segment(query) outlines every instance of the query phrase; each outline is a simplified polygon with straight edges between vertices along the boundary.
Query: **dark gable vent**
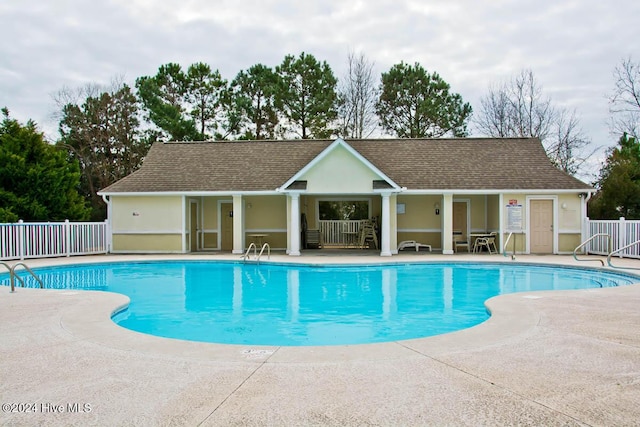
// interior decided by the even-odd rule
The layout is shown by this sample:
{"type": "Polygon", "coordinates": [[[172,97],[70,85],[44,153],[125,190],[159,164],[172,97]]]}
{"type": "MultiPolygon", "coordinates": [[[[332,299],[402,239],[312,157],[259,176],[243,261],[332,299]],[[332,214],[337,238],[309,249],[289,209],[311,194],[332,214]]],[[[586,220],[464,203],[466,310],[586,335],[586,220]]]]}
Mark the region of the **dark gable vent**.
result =
{"type": "Polygon", "coordinates": [[[290,184],[286,189],[289,190],[306,190],[307,188],[307,181],[305,180],[303,181],[295,181],[290,184]]]}
{"type": "Polygon", "coordinates": [[[394,187],[386,181],[384,180],[373,180],[373,188],[374,190],[378,189],[393,189],[394,187]]]}

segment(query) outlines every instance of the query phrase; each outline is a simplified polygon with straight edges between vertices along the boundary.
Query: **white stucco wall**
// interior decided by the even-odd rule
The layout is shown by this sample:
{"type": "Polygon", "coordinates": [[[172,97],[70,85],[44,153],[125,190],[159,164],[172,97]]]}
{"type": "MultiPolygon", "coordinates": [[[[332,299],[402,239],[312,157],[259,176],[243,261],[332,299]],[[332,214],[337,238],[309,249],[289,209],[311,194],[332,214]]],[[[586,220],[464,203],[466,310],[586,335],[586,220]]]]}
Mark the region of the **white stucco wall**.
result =
{"type": "Polygon", "coordinates": [[[181,233],[182,221],[182,198],[178,196],[111,196],[112,212],[111,224],[113,233],[129,232],[164,233],[181,233]]]}

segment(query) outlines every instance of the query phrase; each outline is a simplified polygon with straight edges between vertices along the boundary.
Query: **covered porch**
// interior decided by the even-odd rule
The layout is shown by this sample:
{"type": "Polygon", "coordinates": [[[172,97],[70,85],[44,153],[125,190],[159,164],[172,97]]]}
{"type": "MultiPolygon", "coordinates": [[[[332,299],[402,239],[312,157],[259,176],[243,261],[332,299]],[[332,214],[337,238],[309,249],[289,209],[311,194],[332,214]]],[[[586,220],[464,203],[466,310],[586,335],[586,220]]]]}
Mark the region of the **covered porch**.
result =
{"type": "Polygon", "coordinates": [[[431,247],[433,252],[445,254],[473,251],[475,239],[493,233],[495,237],[495,248],[502,252],[506,241],[508,253],[571,253],[582,240],[583,231],[580,226],[579,215],[586,214],[586,203],[582,195],[575,193],[548,194],[502,193],[475,193],[413,194],[401,191],[346,195],[311,194],[295,191],[268,195],[232,195],[225,197],[195,199],[185,197],[185,250],[192,252],[203,250],[229,250],[238,254],[243,253],[252,241],[259,246],[267,242],[273,250],[285,250],[288,255],[298,256],[301,250],[314,250],[348,248],[378,250],[381,256],[390,256],[398,253],[398,245],[404,241],[415,241],[431,247]],[[318,237],[310,243],[309,232],[315,232],[318,237]],[[455,240],[463,240],[467,245],[456,244],[455,240]]]}
{"type": "MultiPolygon", "coordinates": [[[[506,228],[502,227],[501,208],[503,197],[498,194],[410,194],[400,191],[387,194],[363,196],[359,195],[334,197],[303,195],[298,198],[302,215],[301,232],[302,240],[300,249],[308,248],[305,244],[305,232],[309,230],[320,234],[322,244],[310,246],[314,248],[348,248],[379,249],[382,256],[397,254],[399,243],[406,241],[417,241],[437,253],[452,254],[463,248],[453,243],[457,235],[461,235],[468,244],[465,251],[472,251],[476,237],[496,233],[496,245],[499,246],[506,228]],[[322,203],[345,203],[351,206],[351,212],[358,212],[358,204],[366,204],[367,214],[353,217],[343,214],[346,219],[327,218],[327,213],[322,210],[322,203]],[[362,228],[372,226],[376,237],[367,239],[362,228]],[[382,231],[388,229],[388,234],[382,231]]],[[[513,238],[516,243],[522,239],[513,238]]],[[[524,234],[522,227],[518,230],[524,234]]],[[[409,248],[415,250],[415,245],[409,248]]]]}

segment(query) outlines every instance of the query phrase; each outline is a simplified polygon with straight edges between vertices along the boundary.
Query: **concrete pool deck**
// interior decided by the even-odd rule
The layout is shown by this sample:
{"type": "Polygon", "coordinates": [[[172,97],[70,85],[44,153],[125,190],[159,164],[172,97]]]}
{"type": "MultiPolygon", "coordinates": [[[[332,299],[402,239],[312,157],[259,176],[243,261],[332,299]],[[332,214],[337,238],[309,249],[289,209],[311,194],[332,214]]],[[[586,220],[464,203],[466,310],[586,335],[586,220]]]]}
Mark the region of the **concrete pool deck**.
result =
{"type": "MultiPolygon", "coordinates": [[[[332,426],[391,425],[550,425],[631,426],[640,424],[640,284],[614,288],[571,291],[526,292],[491,298],[487,303],[493,316],[481,325],[454,333],[413,340],[367,345],[315,347],[270,347],[206,344],[155,337],[120,328],[109,319],[112,312],[129,301],[122,295],[91,291],[22,289],[10,294],[8,286],[0,289],[0,425],[227,425],[328,425],[332,426]]],[[[297,257],[272,254],[271,261],[314,263],[469,261],[513,262],[499,255],[431,255],[408,253],[387,258],[346,252],[335,253],[319,251],[297,257]]],[[[31,267],[86,262],[164,259],[194,259],[239,260],[237,255],[207,254],[178,256],[107,256],[30,260],[25,262],[31,267]]],[[[518,256],[516,261],[597,267],[598,262],[575,262],[571,256],[518,256]]],[[[640,260],[615,259],[615,265],[640,268],[640,260]]]]}

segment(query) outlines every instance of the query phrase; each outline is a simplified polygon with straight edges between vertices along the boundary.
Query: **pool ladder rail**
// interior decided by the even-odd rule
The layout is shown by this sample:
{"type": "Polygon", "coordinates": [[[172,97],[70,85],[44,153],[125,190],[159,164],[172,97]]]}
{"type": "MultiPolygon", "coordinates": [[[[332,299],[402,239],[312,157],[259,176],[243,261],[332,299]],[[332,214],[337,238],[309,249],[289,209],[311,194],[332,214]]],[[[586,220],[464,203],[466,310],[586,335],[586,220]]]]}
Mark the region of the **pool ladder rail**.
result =
{"type": "Polygon", "coordinates": [[[577,252],[595,238],[600,237],[606,237],[608,241],[607,253],[608,253],[606,260],[609,267],[612,268],[634,270],[640,270],[640,268],[635,267],[621,266],[617,266],[612,264],[611,259],[613,255],[621,252],[629,248],[640,244],[640,239],[623,247],[613,250],[612,251],[613,243],[612,237],[606,233],[596,233],[588,239],[583,242],[573,250],[573,256],[576,261],[597,261],[601,263],[602,267],[605,267],[605,262],[601,259],[579,259],[577,256],[577,252]]]}
{"type": "Polygon", "coordinates": [[[606,233],[596,233],[588,239],[583,242],[574,249],[573,254],[573,258],[577,261],[599,261],[604,268],[605,264],[604,261],[600,259],[579,259],[577,256],[577,252],[584,247],[589,243],[596,238],[601,237],[607,237],[608,244],[607,249],[607,253],[611,253],[612,245],[612,239],[610,235],[606,233]]]}
{"type": "Polygon", "coordinates": [[[615,254],[621,252],[626,249],[633,246],[640,244],[640,240],[634,242],[616,250],[609,253],[607,257],[607,263],[609,267],[613,268],[617,268],[635,270],[640,270],[640,268],[634,267],[628,267],[616,266],[611,263],[611,257],[615,254]]]}
{"type": "Polygon", "coordinates": [[[251,249],[253,249],[253,260],[258,263],[266,248],[267,252],[267,259],[270,259],[270,247],[268,243],[263,244],[259,254],[257,252],[257,248],[256,243],[252,242],[247,249],[247,250],[242,257],[246,263],[247,259],[251,260],[250,255],[251,249]]]}
{"type": "Polygon", "coordinates": [[[16,272],[17,267],[23,267],[39,284],[41,289],[45,287],[42,281],[25,263],[19,262],[13,265],[8,265],[10,264],[4,262],[0,262],[0,264],[6,267],[9,272],[10,276],[10,283],[11,293],[15,292],[15,278],[20,282],[22,287],[26,287],[24,281],[16,272]]]}
{"type": "MultiPolygon", "coordinates": [[[[506,257],[508,256],[507,251],[507,247],[512,236],[514,236],[514,232],[510,232],[504,243],[503,248],[503,256],[506,257]]],[[[513,251],[511,255],[511,260],[515,262],[516,256],[516,238],[514,237],[513,247],[513,251]]]]}

